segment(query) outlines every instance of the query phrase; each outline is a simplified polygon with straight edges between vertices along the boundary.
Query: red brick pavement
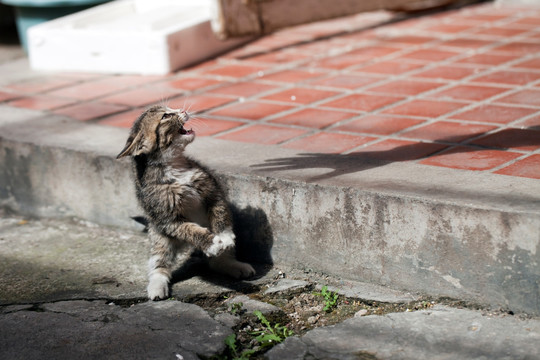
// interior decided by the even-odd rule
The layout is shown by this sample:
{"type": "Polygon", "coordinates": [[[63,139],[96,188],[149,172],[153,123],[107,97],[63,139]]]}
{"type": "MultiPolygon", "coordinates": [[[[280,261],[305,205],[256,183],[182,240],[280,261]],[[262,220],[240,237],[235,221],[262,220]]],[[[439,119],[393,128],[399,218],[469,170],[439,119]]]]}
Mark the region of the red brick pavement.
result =
{"type": "Polygon", "coordinates": [[[196,114],[191,126],[201,135],[234,141],[260,143],[296,149],[301,152],[357,154],[393,161],[414,161],[425,165],[540,179],[540,10],[496,7],[491,2],[423,16],[399,19],[399,15],[385,12],[368,13],[286,29],[259,39],[210,61],[164,76],[62,74],[36,74],[35,78],[0,87],[0,102],[13,106],[48,111],[81,120],[111,126],[129,127],[144,108],[155,103],[187,108],[196,114]]]}

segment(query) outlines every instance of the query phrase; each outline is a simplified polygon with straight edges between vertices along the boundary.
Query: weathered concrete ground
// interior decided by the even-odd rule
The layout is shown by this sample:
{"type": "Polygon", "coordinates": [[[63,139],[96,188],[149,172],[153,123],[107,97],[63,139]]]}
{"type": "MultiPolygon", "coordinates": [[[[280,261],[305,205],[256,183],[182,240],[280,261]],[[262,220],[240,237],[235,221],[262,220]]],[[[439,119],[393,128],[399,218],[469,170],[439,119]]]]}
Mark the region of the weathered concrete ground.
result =
{"type": "Polygon", "coordinates": [[[296,333],[268,351],[255,353],[251,358],[294,359],[540,359],[540,320],[523,314],[510,314],[494,309],[482,308],[455,300],[430,298],[348,280],[314,273],[308,269],[257,266],[261,278],[248,281],[235,282],[209,273],[202,262],[196,258],[176,273],[172,300],[148,303],[145,298],[145,274],[148,245],[145,234],[102,227],[81,220],[50,220],[28,219],[0,212],[0,359],[56,359],[67,358],[90,359],[165,359],[232,358],[233,353],[226,342],[234,334],[239,353],[247,349],[257,350],[259,345],[254,339],[253,332],[265,328],[252,312],[259,309],[273,326],[286,327],[296,333]],[[323,310],[325,300],[320,294],[323,285],[340,294],[336,306],[328,311],[323,310]]]}

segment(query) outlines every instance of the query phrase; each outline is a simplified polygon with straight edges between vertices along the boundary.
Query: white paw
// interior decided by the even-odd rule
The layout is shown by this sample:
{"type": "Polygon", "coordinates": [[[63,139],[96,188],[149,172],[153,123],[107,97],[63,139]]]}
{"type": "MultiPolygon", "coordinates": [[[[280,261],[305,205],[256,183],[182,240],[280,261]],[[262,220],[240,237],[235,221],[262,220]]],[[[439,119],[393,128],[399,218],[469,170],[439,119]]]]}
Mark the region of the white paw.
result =
{"type": "Polygon", "coordinates": [[[235,237],[234,233],[230,230],[226,230],[214,236],[212,244],[205,252],[206,256],[212,257],[216,256],[225,250],[229,248],[234,247],[235,243],[235,237]]]}
{"type": "Polygon", "coordinates": [[[159,300],[168,298],[169,294],[169,281],[168,277],[160,273],[156,273],[151,275],[149,279],[149,283],[147,288],[148,298],[151,300],[159,300]]]}

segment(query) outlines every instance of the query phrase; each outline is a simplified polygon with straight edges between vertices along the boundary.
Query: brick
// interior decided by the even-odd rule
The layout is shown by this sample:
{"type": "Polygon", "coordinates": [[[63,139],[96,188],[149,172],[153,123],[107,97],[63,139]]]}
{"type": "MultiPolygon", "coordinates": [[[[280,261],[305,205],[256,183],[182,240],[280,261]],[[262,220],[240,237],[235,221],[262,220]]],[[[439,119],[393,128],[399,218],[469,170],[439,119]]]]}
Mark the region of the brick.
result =
{"type": "Polygon", "coordinates": [[[496,87],[475,85],[457,85],[452,87],[429,95],[430,98],[437,98],[447,100],[458,100],[477,101],[484,100],[507,91],[508,89],[496,87]]]}
{"type": "Polygon", "coordinates": [[[499,174],[530,178],[536,179],[540,179],[540,154],[533,154],[512,164],[497,171],[495,173],[499,174]]]}
{"type": "Polygon", "coordinates": [[[425,30],[444,33],[450,33],[452,34],[461,32],[466,31],[475,26],[471,25],[464,25],[444,24],[439,24],[441,25],[437,25],[429,27],[425,30]]]}
{"type": "Polygon", "coordinates": [[[115,75],[102,80],[103,81],[109,83],[113,83],[119,86],[130,87],[150,84],[155,83],[164,78],[163,76],[139,75],[115,75]]]}
{"type": "Polygon", "coordinates": [[[446,148],[446,145],[438,144],[434,144],[403,140],[391,139],[387,139],[367,146],[357,150],[353,153],[351,155],[359,156],[364,158],[391,161],[408,161],[417,160],[423,158],[446,148]]]}
{"type": "Polygon", "coordinates": [[[358,119],[348,122],[345,124],[333,128],[333,130],[352,132],[365,133],[381,135],[389,135],[403,130],[409,127],[417,125],[423,122],[424,120],[402,117],[379,115],[371,115],[367,114],[358,119]]]}
{"type": "Polygon", "coordinates": [[[304,37],[301,41],[309,41],[302,43],[298,43],[294,45],[295,50],[309,55],[313,58],[313,55],[319,55],[327,53],[330,51],[335,49],[336,45],[335,41],[331,39],[325,40],[319,39],[314,42],[312,38],[308,38],[304,37]]]}
{"type": "Polygon", "coordinates": [[[420,49],[422,50],[417,50],[407,54],[401,56],[403,57],[401,58],[420,60],[428,62],[439,61],[446,60],[460,54],[457,52],[446,51],[431,49],[420,49]]]}
{"type": "Polygon", "coordinates": [[[366,63],[369,59],[362,55],[356,55],[347,53],[326,58],[314,62],[309,64],[310,67],[340,70],[359,65],[366,63]]]}
{"type": "Polygon", "coordinates": [[[442,101],[418,100],[410,100],[412,101],[396,106],[384,111],[383,113],[401,115],[416,116],[430,118],[437,117],[456,110],[464,106],[464,104],[452,102],[442,101]]]}
{"type": "Polygon", "coordinates": [[[528,31],[527,29],[521,29],[509,27],[505,27],[501,26],[502,27],[490,27],[482,29],[475,31],[475,34],[483,35],[487,35],[499,37],[505,37],[503,38],[512,37],[521,34],[528,31]]]}
{"type": "Polygon", "coordinates": [[[460,38],[458,39],[454,39],[446,41],[438,45],[439,46],[443,46],[463,48],[472,49],[479,49],[489,45],[493,42],[489,41],[482,40],[467,38],[460,38]]]}
{"type": "Polygon", "coordinates": [[[127,107],[119,105],[110,104],[95,102],[89,102],[87,103],[82,103],[73,105],[66,107],[53,111],[54,113],[71,117],[72,118],[83,121],[91,120],[127,110],[127,107]]]}
{"type": "Polygon", "coordinates": [[[306,59],[309,55],[291,51],[274,51],[276,52],[271,52],[247,58],[250,62],[258,62],[279,64],[282,63],[290,63],[301,60],[306,59]]]}
{"type": "Polygon", "coordinates": [[[190,127],[194,130],[197,136],[208,136],[213,135],[244,125],[245,123],[237,121],[232,121],[220,119],[210,118],[204,117],[199,119],[197,116],[193,116],[188,123],[190,127]]]}
{"type": "Polygon", "coordinates": [[[239,118],[251,120],[259,120],[278,113],[295,108],[292,106],[251,101],[247,101],[245,102],[233,104],[221,109],[212,111],[210,114],[217,116],[221,116],[239,118]]]}
{"type": "Polygon", "coordinates": [[[489,170],[502,165],[519,157],[522,154],[506,151],[480,149],[471,147],[460,146],[444,151],[441,153],[430,157],[421,161],[421,164],[445,167],[455,169],[480,171],[489,170]]]}
{"type": "Polygon", "coordinates": [[[511,42],[492,49],[493,51],[508,52],[515,54],[520,54],[524,55],[539,52],[540,50],[540,43],[536,42],[515,41],[517,42],[511,42]]]}
{"type": "Polygon", "coordinates": [[[204,111],[236,101],[236,99],[225,97],[216,96],[210,95],[192,95],[189,96],[173,99],[169,102],[168,106],[172,108],[178,108],[185,109],[190,112],[199,112],[204,111]]]}
{"type": "Polygon", "coordinates": [[[504,97],[497,100],[497,102],[515,104],[528,105],[540,107],[540,90],[532,89],[525,89],[504,97]]]}
{"type": "Polygon", "coordinates": [[[205,74],[219,75],[221,76],[238,78],[247,77],[245,76],[256,74],[260,72],[264,72],[267,68],[262,66],[244,65],[221,65],[219,67],[204,71],[205,74]]]}
{"type": "Polygon", "coordinates": [[[101,99],[99,100],[104,102],[135,107],[145,106],[160,103],[166,104],[173,98],[179,95],[177,92],[163,89],[143,88],[136,88],[138,89],[121,92],[116,92],[116,94],[101,99]]]}
{"type": "Polygon", "coordinates": [[[540,33],[536,32],[537,33],[530,33],[525,35],[526,40],[532,41],[536,41],[540,40],[540,33]]]}
{"type": "Polygon", "coordinates": [[[14,90],[18,92],[27,93],[39,93],[55,89],[74,84],[76,80],[69,78],[65,78],[57,76],[52,77],[48,76],[49,77],[41,77],[10,84],[5,87],[14,90]]]}
{"type": "Polygon", "coordinates": [[[22,97],[22,95],[6,92],[0,90],[0,102],[2,102],[12,100],[17,98],[22,97]]]}
{"type": "Polygon", "coordinates": [[[341,75],[333,75],[325,78],[313,80],[308,83],[310,85],[330,87],[344,89],[357,89],[362,88],[368,85],[381,81],[383,79],[380,77],[370,76],[349,74],[345,75],[341,75]]]}
{"type": "Polygon", "coordinates": [[[175,89],[179,89],[184,90],[191,91],[208,87],[221,83],[217,80],[200,77],[186,77],[182,78],[168,81],[158,84],[160,85],[162,84],[175,89]]]}
{"type": "Polygon", "coordinates": [[[540,131],[536,130],[520,129],[505,129],[475,140],[471,143],[488,147],[526,151],[533,151],[540,148],[540,131]]]}
{"type": "Polygon", "coordinates": [[[280,82],[293,83],[297,83],[305,80],[310,79],[324,75],[325,73],[318,71],[293,70],[292,70],[286,70],[266,75],[261,78],[262,80],[266,80],[280,82]]]}
{"type": "Polygon", "coordinates": [[[529,60],[520,62],[514,65],[513,66],[513,67],[520,68],[524,68],[531,69],[540,70],[540,57],[529,60]]]}
{"type": "Polygon", "coordinates": [[[136,119],[140,116],[144,109],[140,108],[142,109],[138,109],[127,111],[104,118],[97,121],[99,124],[112,126],[124,128],[131,128],[136,119]]]}
{"type": "Polygon", "coordinates": [[[540,79],[540,73],[536,72],[528,71],[497,71],[486,75],[475,78],[470,81],[475,82],[483,82],[499,84],[520,85],[526,85],[532,82],[534,82],[540,79]]]}
{"type": "Polygon", "coordinates": [[[349,109],[359,111],[372,111],[386,106],[401,100],[403,99],[402,97],[388,96],[375,95],[365,94],[353,94],[319,105],[321,106],[337,108],[342,109],[349,109]]]}
{"type": "Polygon", "coordinates": [[[524,127],[528,127],[534,129],[540,129],[540,116],[534,116],[532,117],[527,119],[519,122],[515,125],[517,126],[524,127]]]}
{"type": "Polygon", "coordinates": [[[510,24],[529,25],[531,26],[529,27],[537,28],[540,23],[540,17],[536,17],[530,16],[532,17],[524,17],[513,22],[510,24]]]}
{"type": "Polygon", "coordinates": [[[286,47],[292,44],[300,42],[306,40],[306,36],[302,34],[294,34],[290,32],[281,31],[283,32],[275,32],[272,34],[265,36],[254,41],[250,45],[256,48],[261,52],[266,52],[286,47]]]}
{"type": "Polygon", "coordinates": [[[255,124],[255,125],[247,127],[219,136],[220,139],[252,143],[271,145],[280,143],[302,135],[307,132],[304,130],[285,127],[274,126],[263,124],[255,124]]]}
{"type": "Polygon", "coordinates": [[[313,128],[324,128],[338,122],[355,116],[354,113],[339,111],[333,111],[314,108],[308,108],[283,116],[271,121],[273,123],[275,123],[313,128]]]}
{"type": "Polygon", "coordinates": [[[455,114],[451,117],[454,119],[466,120],[480,122],[492,123],[507,124],[536,112],[536,110],[528,108],[504,106],[502,105],[481,105],[469,110],[461,113],[455,114]]]}
{"type": "Polygon", "coordinates": [[[463,19],[476,21],[484,23],[492,22],[504,19],[508,17],[507,15],[493,14],[471,14],[473,15],[469,15],[463,16],[463,19]]]}
{"type": "Polygon", "coordinates": [[[218,58],[206,61],[189,66],[181,70],[184,74],[188,74],[188,73],[197,71],[198,72],[203,72],[209,70],[210,70],[215,67],[218,63],[218,58]]]}
{"type": "Polygon", "coordinates": [[[304,138],[287,143],[283,147],[317,153],[341,153],[364,144],[375,139],[372,137],[360,136],[332,133],[321,132],[304,138]]]}
{"type": "Polygon", "coordinates": [[[413,44],[418,45],[427,43],[438,39],[435,37],[426,36],[406,35],[399,35],[401,36],[396,36],[385,38],[383,40],[384,42],[397,43],[402,43],[410,45],[413,44]]]}
{"type": "Polygon", "coordinates": [[[240,83],[229,84],[210,90],[207,92],[244,97],[249,97],[270,91],[277,88],[276,86],[253,82],[238,82],[240,83]]]}
{"type": "Polygon", "coordinates": [[[263,97],[263,99],[268,100],[288,102],[303,104],[307,104],[325,99],[340,94],[339,92],[332,91],[318,90],[306,88],[294,87],[296,88],[289,89],[276,93],[263,97]]]}
{"type": "Polygon", "coordinates": [[[420,159],[440,151],[446,148],[446,145],[420,142],[392,139],[388,139],[367,146],[360,149],[350,155],[358,155],[372,159],[391,161],[410,161],[420,159]]]}
{"type": "Polygon", "coordinates": [[[89,100],[91,99],[105,96],[126,88],[125,84],[116,83],[109,78],[78,84],[72,86],[64,87],[60,89],[48,92],[47,95],[54,96],[63,97],[81,100],[89,100]]]}
{"type": "Polygon", "coordinates": [[[382,85],[368,88],[367,91],[374,92],[378,92],[395,95],[405,95],[410,96],[419,94],[436,88],[446,84],[432,82],[409,80],[396,80],[382,85]]]}
{"type": "Polygon", "coordinates": [[[458,143],[470,138],[476,137],[481,135],[496,128],[493,126],[444,121],[438,121],[415,129],[401,133],[400,136],[406,138],[426,140],[445,142],[454,143],[458,143]]]}
{"type": "Polygon", "coordinates": [[[408,72],[425,66],[424,64],[412,63],[400,61],[392,61],[387,61],[377,62],[368,66],[364,66],[359,68],[355,68],[355,72],[359,72],[379,74],[390,75],[398,75],[403,74],[408,72]]]}
{"type": "Polygon", "coordinates": [[[374,45],[375,46],[367,46],[356,49],[348,53],[348,54],[352,55],[361,56],[367,59],[371,59],[388,55],[398,51],[400,51],[400,49],[393,47],[382,46],[378,46],[374,45]]]}
{"type": "Polygon", "coordinates": [[[491,65],[500,65],[510,61],[512,61],[519,57],[519,55],[511,54],[505,54],[489,52],[485,52],[485,53],[473,55],[456,61],[456,63],[468,64],[491,65]]]}
{"type": "Polygon", "coordinates": [[[459,80],[472,75],[476,72],[476,69],[472,68],[453,66],[439,66],[422,72],[416,73],[412,76],[416,77],[436,79],[453,80],[459,80]]]}
{"type": "Polygon", "coordinates": [[[48,92],[47,95],[65,97],[81,100],[87,100],[102,97],[111,94],[115,94],[120,91],[152,81],[155,81],[156,78],[152,77],[147,78],[142,76],[129,76],[112,76],[102,79],[96,80],[62,88],[54,91],[48,92]]]}
{"type": "Polygon", "coordinates": [[[65,106],[67,106],[75,103],[76,101],[68,99],[60,98],[44,95],[33,95],[10,101],[8,104],[12,106],[36,110],[51,110],[65,106]]]}
{"type": "Polygon", "coordinates": [[[381,57],[390,54],[399,50],[399,49],[387,47],[369,46],[363,48],[357,49],[350,52],[339,55],[329,57],[315,62],[312,66],[334,69],[342,69],[362,64],[363,63],[374,58],[381,57]]]}

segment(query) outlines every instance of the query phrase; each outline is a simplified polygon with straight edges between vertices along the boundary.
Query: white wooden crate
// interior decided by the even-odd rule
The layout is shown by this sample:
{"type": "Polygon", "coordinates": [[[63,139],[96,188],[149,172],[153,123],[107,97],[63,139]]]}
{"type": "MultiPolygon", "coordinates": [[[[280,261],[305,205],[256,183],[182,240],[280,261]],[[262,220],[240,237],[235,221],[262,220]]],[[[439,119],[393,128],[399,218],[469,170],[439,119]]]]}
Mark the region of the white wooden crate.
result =
{"type": "Polygon", "coordinates": [[[210,23],[212,2],[208,0],[118,0],[32,27],[28,30],[28,47],[31,67],[36,70],[77,71],[109,73],[164,74],[205,59],[246,42],[247,38],[222,41],[217,39],[212,32],[210,23]]]}

